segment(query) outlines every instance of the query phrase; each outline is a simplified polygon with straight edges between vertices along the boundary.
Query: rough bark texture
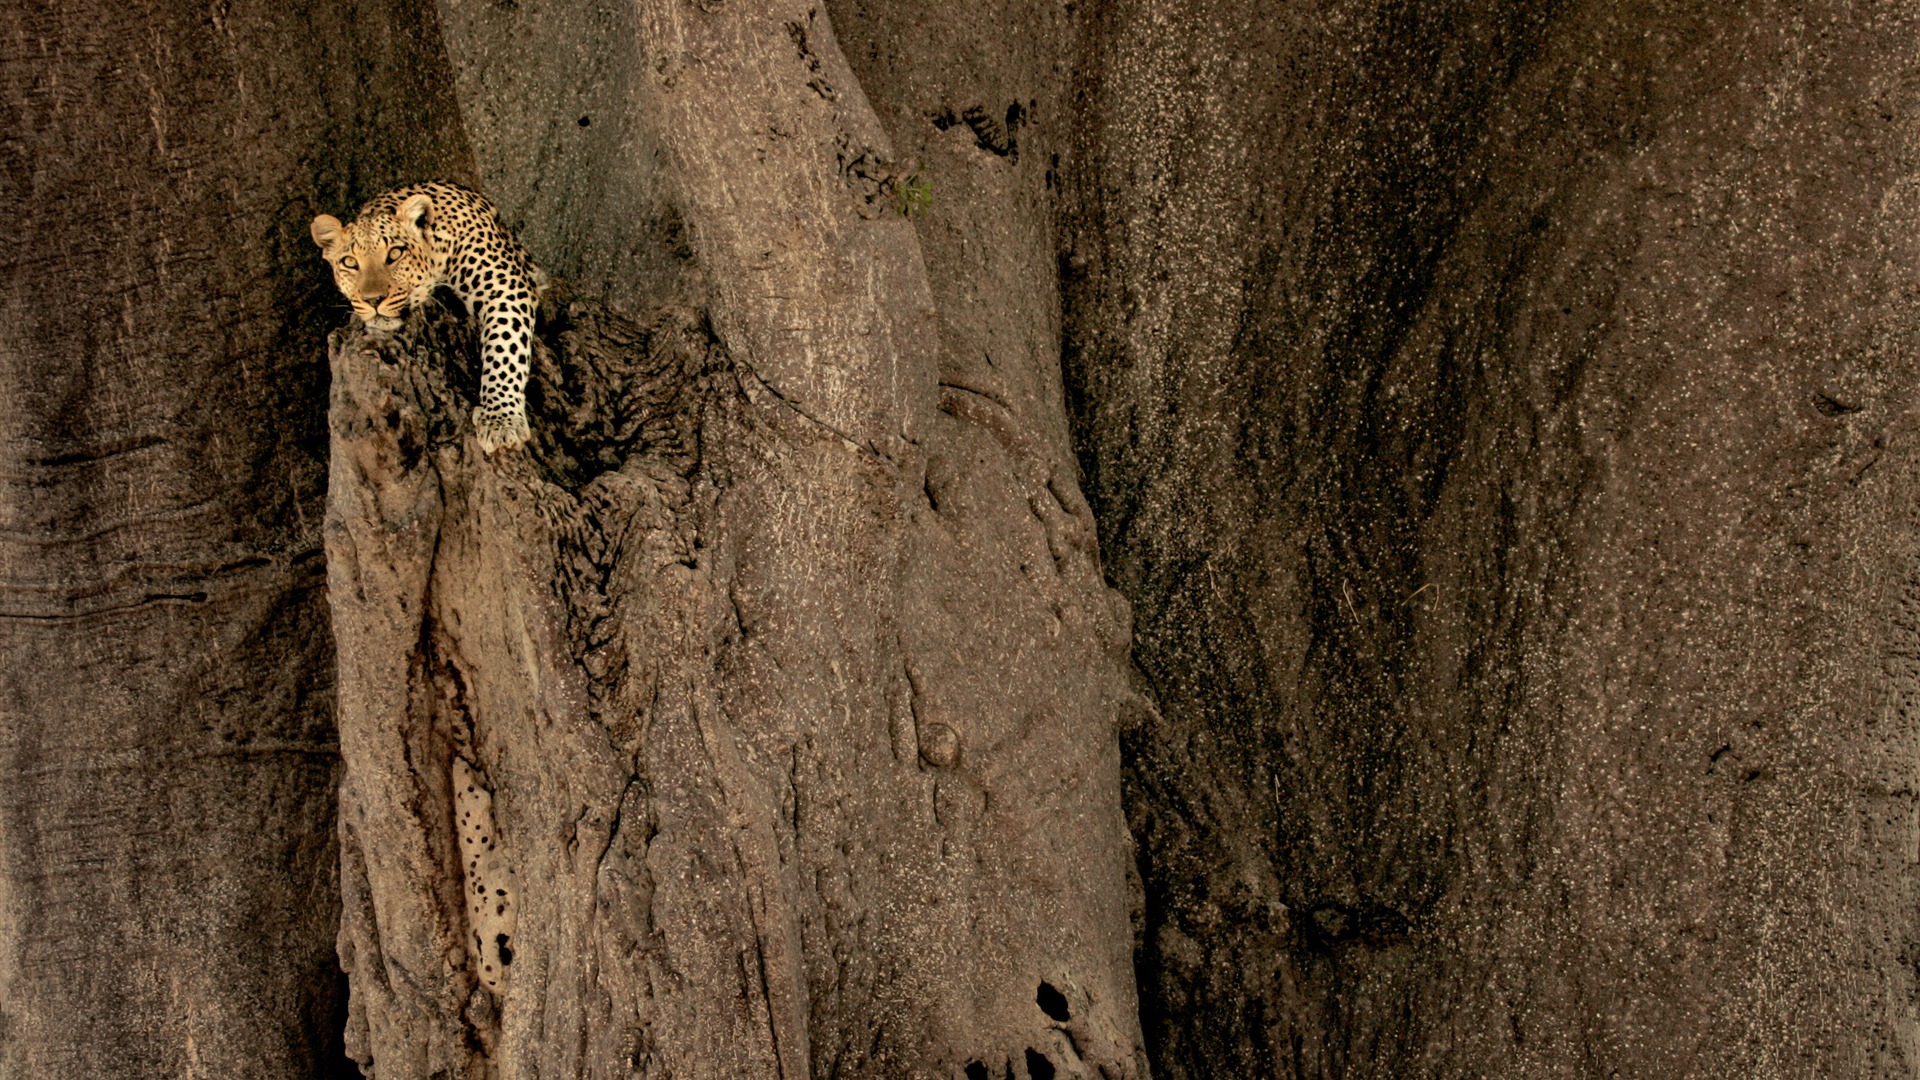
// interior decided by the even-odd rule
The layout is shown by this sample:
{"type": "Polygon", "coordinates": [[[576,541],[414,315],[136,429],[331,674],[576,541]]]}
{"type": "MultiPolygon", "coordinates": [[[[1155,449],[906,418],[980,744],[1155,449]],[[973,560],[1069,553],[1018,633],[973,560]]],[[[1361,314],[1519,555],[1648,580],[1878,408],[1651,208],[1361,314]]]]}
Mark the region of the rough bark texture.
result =
{"type": "MultiPolygon", "coordinates": [[[[660,172],[608,191],[661,190],[682,228],[612,227],[655,242],[650,279],[673,287],[644,334],[597,301],[569,301],[544,332],[556,345],[536,398],[534,455],[480,460],[464,425],[462,344],[422,318],[393,343],[351,334],[336,340],[327,562],[340,661],[345,958],[355,987],[348,1049],[375,1076],[1137,1077],[1145,1074],[1132,982],[1127,840],[1120,806],[1117,719],[1129,705],[1125,606],[1103,583],[1066,436],[1050,293],[1051,232],[1037,212],[1014,259],[1037,288],[983,328],[938,306],[916,230],[894,207],[895,156],[821,12],[799,4],[707,9],[666,2],[640,6],[625,105],[658,146],[605,167],[660,172]],[[481,986],[463,907],[449,778],[456,756],[491,788],[498,838],[520,884],[509,979],[499,995],[481,986]],[[638,428],[616,438],[603,430],[608,413],[632,415],[638,428]]],[[[495,11],[453,33],[454,51],[597,32],[598,23],[495,11]]],[[[645,303],[626,290],[607,302],[631,316],[645,303]]],[[[506,182],[502,203],[530,196],[506,182]]]]}
{"type": "Polygon", "coordinates": [[[1070,379],[1110,572],[1136,610],[1136,656],[1161,710],[1124,740],[1149,913],[1140,969],[1147,1034],[1159,1076],[1910,1076],[1919,1065],[1914,976],[1914,624],[1914,12],[1910,6],[1398,3],[1291,4],[1115,2],[1091,16],[1068,248],[1070,379]]]}
{"type": "Polygon", "coordinates": [[[829,0],[72,3],[0,11],[0,203],[8,219],[0,360],[0,1076],[312,1076],[338,1069],[394,1077],[1145,1077],[1290,1077],[1911,1076],[1920,1064],[1916,865],[1915,270],[1920,261],[1915,5],[1446,0],[829,0]],[[530,452],[482,460],[471,444],[472,327],[457,311],[421,311],[396,338],[337,334],[327,433],[323,331],[344,318],[303,233],[311,216],[426,177],[478,183],[563,286],[545,305],[530,452]],[[479,910],[461,827],[512,870],[479,910]],[[909,183],[933,201],[903,221],[909,183]]]}
{"type": "Polygon", "coordinates": [[[402,107],[410,125],[451,105],[445,65],[429,22],[405,5],[229,1],[211,5],[23,0],[0,8],[0,341],[0,745],[0,1077],[309,1077],[338,1067],[343,988],[332,951],[339,895],[331,824],[337,768],[319,529],[324,485],[324,334],[337,304],[323,299],[302,216],[415,169],[459,174],[460,147],[425,133],[375,139],[402,107]]]}

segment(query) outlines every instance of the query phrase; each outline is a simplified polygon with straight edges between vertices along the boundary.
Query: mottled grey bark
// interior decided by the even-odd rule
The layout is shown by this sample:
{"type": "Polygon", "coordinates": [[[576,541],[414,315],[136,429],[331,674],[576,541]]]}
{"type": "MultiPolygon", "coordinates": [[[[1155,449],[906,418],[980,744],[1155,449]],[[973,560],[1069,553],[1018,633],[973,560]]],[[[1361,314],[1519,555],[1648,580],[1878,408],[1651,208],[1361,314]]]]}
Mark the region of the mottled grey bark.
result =
{"type": "MultiPolygon", "coordinates": [[[[998,315],[1005,351],[988,360],[947,335],[916,226],[898,212],[896,156],[821,12],[799,4],[723,7],[662,2],[637,7],[625,74],[598,108],[655,149],[605,148],[587,160],[636,178],[603,180],[608,230],[643,245],[655,296],[628,280],[607,285],[607,301],[568,300],[535,409],[535,453],[481,460],[465,427],[460,342],[430,316],[391,344],[350,333],[336,341],[328,563],[340,662],[346,910],[341,948],[355,987],[348,1048],[379,1077],[435,1076],[1136,1077],[1144,1074],[1131,971],[1127,840],[1120,808],[1116,724],[1128,704],[1125,607],[1103,583],[1065,435],[1044,227],[1019,252],[1043,288],[998,315]],[[456,757],[482,775],[519,895],[508,982],[494,994],[467,945],[449,778],[456,757]],[[611,213],[613,203],[654,209],[682,225],[661,229],[611,213]],[[608,413],[629,413],[639,427],[617,438],[595,428],[608,413]],[[613,310],[641,316],[657,333],[626,328],[613,310]],[[661,362],[665,340],[697,360],[661,362]]],[[[521,40],[568,42],[592,55],[599,24],[572,14],[501,10],[450,15],[450,50],[463,70],[521,40]]],[[[475,141],[509,157],[575,122],[525,121],[475,141]]],[[[497,116],[515,101],[490,76],[462,84],[468,116],[497,116]]],[[[539,260],[592,262],[560,232],[539,260]]],[[[539,194],[504,183],[503,206],[541,205],[539,194]]]]}
{"type": "Polygon", "coordinates": [[[1909,1076],[1920,1065],[1915,984],[1914,649],[1915,8],[1844,5],[1120,3],[1098,4],[1088,23],[1068,237],[1070,381],[1110,571],[1137,614],[1136,656],[1160,709],[1125,740],[1149,915],[1140,968],[1148,1039],[1160,1076],[1909,1076]]]}
{"type": "Polygon", "coordinates": [[[323,333],[332,320],[304,238],[304,215],[411,168],[458,171],[459,141],[423,134],[370,141],[400,106],[413,124],[451,101],[432,27],[402,4],[32,2],[0,7],[0,283],[0,698],[0,1077],[284,1077],[335,1074],[344,1002],[333,946],[338,909],[332,802],[337,767],[319,525],[324,483],[323,333]]]}

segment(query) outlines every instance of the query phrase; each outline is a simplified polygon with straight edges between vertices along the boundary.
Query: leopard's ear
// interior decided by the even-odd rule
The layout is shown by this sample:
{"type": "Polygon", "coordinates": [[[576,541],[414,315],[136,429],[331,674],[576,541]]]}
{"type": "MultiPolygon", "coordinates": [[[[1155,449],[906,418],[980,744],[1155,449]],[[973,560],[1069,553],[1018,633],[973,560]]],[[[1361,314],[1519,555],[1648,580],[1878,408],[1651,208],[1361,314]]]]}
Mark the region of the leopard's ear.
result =
{"type": "Polygon", "coordinates": [[[343,228],[342,223],[336,218],[330,215],[323,214],[316,217],[310,225],[312,240],[325,252],[339,236],[343,228]]]}
{"type": "Polygon", "coordinates": [[[432,224],[433,216],[432,200],[427,193],[418,193],[406,199],[399,207],[394,216],[402,226],[424,236],[424,230],[432,224]]]}

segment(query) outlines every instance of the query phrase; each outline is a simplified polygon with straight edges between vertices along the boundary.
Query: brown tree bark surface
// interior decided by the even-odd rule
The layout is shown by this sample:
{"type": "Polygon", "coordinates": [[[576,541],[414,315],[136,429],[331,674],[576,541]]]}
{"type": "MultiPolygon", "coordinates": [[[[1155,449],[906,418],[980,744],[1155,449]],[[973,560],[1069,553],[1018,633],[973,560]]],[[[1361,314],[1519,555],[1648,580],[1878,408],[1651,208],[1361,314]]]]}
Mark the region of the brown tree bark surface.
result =
{"type": "Polygon", "coordinates": [[[1245,0],[641,1],[611,5],[69,2],[0,10],[0,207],[6,210],[0,477],[0,1076],[311,1076],[450,1077],[1901,1077],[1920,1068],[1913,689],[1916,30],[1914,5],[1245,0]],[[544,305],[531,449],[486,460],[471,443],[472,326],[434,307],[388,338],[348,328],[304,233],[310,217],[428,177],[480,186],[561,284],[544,305]]]}
{"type": "Polygon", "coordinates": [[[1160,709],[1124,739],[1149,915],[1139,969],[1148,1039],[1160,1077],[1913,1076],[1916,1036],[1913,736],[1915,111],[1912,6],[1429,3],[1273,4],[1117,0],[1090,17],[1069,236],[1069,381],[1110,571],[1137,613],[1135,656],[1160,709]]]}
{"type": "MultiPolygon", "coordinates": [[[[893,153],[820,12],[660,4],[640,9],[643,72],[631,103],[659,142],[661,181],[683,222],[692,269],[653,271],[685,291],[640,328],[595,300],[553,310],[530,457],[478,458],[465,425],[460,341],[440,342],[429,318],[390,343],[348,333],[335,344],[327,563],[339,654],[346,908],[341,948],[355,988],[348,1048],[371,1076],[1144,1077],[1132,981],[1127,840],[1120,805],[1116,721],[1128,701],[1125,607],[1104,584],[1064,436],[1061,398],[1027,389],[1054,362],[1051,311],[1034,305],[1006,353],[983,364],[943,335],[915,228],[894,207],[893,153]],[[492,794],[493,832],[516,884],[498,890],[462,874],[453,778],[472,771],[492,794]],[[490,988],[487,915],[464,908],[461,889],[484,888],[518,909],[504,985],[490,988]]],[[[1032,255],[1045,267],[1048,233],[1035,230],[1032,255]]]]}
{"type": "Polygon", "coordinates": [[[0,1077],[312,1077],[346,1064],[339,1051],[344,988],[332,950],[339,907],[332,824],[337,768],[320,534],[324,477],[324,334],[338,307],[319,292],[303,217],[406,170],[461,172],[462,147],[431,122],[394,138],[375,133],[448,115],[450,80],[430,22],[407,5],[227,2],[209,5],[25,0],[0,7],[0,324],[0,466],[0,1077]]]}

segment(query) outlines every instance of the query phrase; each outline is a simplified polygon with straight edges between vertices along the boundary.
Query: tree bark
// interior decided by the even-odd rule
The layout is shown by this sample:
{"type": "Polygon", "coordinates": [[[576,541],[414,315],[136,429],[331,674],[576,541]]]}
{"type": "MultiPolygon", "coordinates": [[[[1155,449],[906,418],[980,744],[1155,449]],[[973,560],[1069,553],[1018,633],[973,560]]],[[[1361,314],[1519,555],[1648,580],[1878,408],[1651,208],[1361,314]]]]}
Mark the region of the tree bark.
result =
{"type": "Polygon", "coordinates": [[[1149,913],[1139,966],[1148,1039],[1160,1077],[1910,1076],[1919,1064],[1913,967],[1915,834],[1910,661],[1914,493],[1912,7],[1616,4],[1200,4],[1121,0],[1092,14],[1068,235],[1070,392],[1111,573],[1137,612],[1136,657],[1160,709],[1124,740],[1149,913]]]}
{"type": "MultiPolygon", "coordinates": [[[[1103,583],[1057,397],[1027,390],[1056,355],[1044,302],[1015,310],[1021,337],[985,364],[943,334],[915,229],[895,207],[895,157],[821,13],[799,4],[752,9],[641,5],[629,103],[660,151],[618,167],[659,168],[693,266],[650,273],[684,288],[639,330],[615,312],[641,310],[631,292],[554,311],[531,458],[479,459],[465,430],[460,344],[436,344],[431,318],[393,344],[351,335],[335,340],[328,557],[340,673],[346,911],[341,945],[355,988],[348,1046],[365,1071],[382,1077],[583,1075],[961,1077],[1144,1076],[1131,972],[1127,841],[1120,806],[1116,722],[1128,702],[1125,608],[1103,583]],[[452,778],[471,770],[486,788],[514,886],[497,890],[462,873],[452,778]],[[506,981],[490,989],[485,922],[460,897],[477,886],[518,905],[506,981]],[[568,427],[609,413],[634,417],[620,439],[568,427]],[[682,362],[657,356],[660,341],[686,342],[682,362]]],[[[527,15],[528,35],[548,41],[568,31],[527,15]]]]}
{"type": "Polygon", "coordinates": [[[408,4],[21,2],[0,7],[0,203],[8,228],[0,259],[0,363],[0,690],[0,1077],[285,1077],[339,1074],[344,988],[333,953],[339,896],[332,828],[337,764],[319,526],[324,484],[324,331],[334,318],[304,232],[310,214],[405,173],[462,174],[459,138],[445,66],[430,20],[408,4]],[[404,114],[412,135],[383,135],[404,114]]]}
{"type": "Polygon", "coordinates": [[[0,11],[0,206],[9,210],[0,437],[0,1076],[308,1076],[478,1076],[1197,1077],[1909,1076],[1919,1066],[1913,726],[1915,134],[1914,6],[1363,0],[995,0],[994,4],[661,0],[606,6],[478,3],[119,5],[80,0],[0,11]],[[486,190],[559,285],[544,304],[530,451],[483,459],[471,443],[472,328],[458,311],[421,311],[393,338],[346,329],[304,231],[311,216],[428,177],[486,190]]]}

